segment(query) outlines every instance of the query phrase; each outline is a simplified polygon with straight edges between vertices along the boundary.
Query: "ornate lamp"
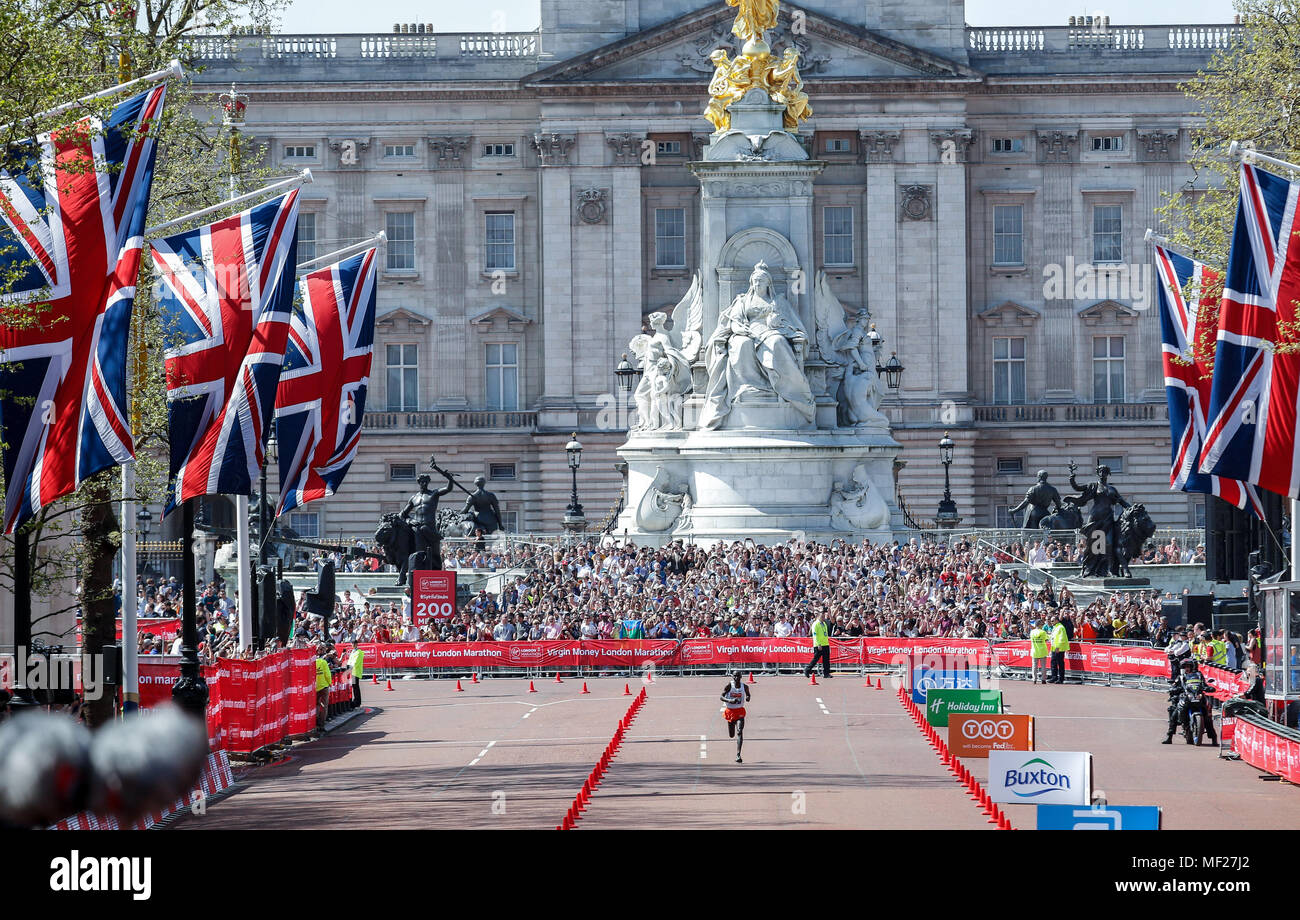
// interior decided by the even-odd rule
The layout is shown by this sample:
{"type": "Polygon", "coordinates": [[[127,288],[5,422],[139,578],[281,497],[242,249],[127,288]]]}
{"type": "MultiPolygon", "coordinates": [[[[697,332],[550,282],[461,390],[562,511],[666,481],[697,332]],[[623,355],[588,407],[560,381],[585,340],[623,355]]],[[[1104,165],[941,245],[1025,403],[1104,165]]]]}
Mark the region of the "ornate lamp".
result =
{"type": "Polygon", "coordinates": [[[897,356],[896,352],[891,352],[891,357],[888,362],[882,365],[880,359],[885,338],[876,330],[876,325],[872,322],[867,336],[876,357],[876,372],[885,382],[888,388],[893,392],[897,392],[901,385],[901,378],[904,368],[897,356]]]}
{"type": "Polygon", "coordinates": [[[944,467],[945,483],[943,499],[939,502],[938,511],[935,520],[938,525],[942,527],[951,528],[957,525],[961,519],[951,495],[950,482],[950,466],[953,460],[955,442],[949,437],[949,432],[945,431],[944,435],[939,444],[940,460],[944,467]]]}
{"type": "Polygon", "coordinates": [[[229,128],[242,128],[245,123],[246,110],[249,97],[237,91],[234,83],[232,83],[229,92],[220,94],[219,100],[223,113],[223,126],[229,128]]]}
{"type": "Polygon", "coordinates": [[[585,530],[586,521],[582,506],[579,502],[577,490],[577,472],[580,467],[583,447],[577,439],[575,431],[565,446],[567,462],[572,474],[572,489],[570,503],[566,510],[563,523],[565,528],[574,532],[585,530]]]}
{"type": "Polygon", "coordinates": [[[629,362],[627,353],[623,353],[619,364],[614,372],[617,379],[619,388],[624,397],[634,389],[643,372],[635,367],[629,362]]]}

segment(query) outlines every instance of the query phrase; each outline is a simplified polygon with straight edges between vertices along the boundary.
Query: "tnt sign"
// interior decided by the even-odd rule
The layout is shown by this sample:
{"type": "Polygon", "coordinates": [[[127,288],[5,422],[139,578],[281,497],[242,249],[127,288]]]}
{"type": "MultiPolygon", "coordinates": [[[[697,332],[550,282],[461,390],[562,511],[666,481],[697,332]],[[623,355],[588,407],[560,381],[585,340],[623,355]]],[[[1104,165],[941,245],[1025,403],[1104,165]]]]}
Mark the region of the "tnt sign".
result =
{"type": "Polygon", "coordinates": [[[449,619],[456,614],[456,572],[426,570],[413,572],[412,610],[413,620],[417,628],[422,628],[430,618],[441,621],[449,619]]]}

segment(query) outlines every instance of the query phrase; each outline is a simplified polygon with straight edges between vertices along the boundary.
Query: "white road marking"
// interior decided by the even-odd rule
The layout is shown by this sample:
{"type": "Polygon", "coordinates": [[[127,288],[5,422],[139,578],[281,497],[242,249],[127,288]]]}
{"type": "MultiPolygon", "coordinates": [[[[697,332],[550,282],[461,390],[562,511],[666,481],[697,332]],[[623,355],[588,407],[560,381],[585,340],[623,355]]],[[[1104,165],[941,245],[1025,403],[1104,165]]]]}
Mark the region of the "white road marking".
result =
{"type": "Polygon", "coordinates": [[[524,719],[528,718],[532,713],[532,711],[529,712],[524,714],[522,717],[524,719]]]}
{"type": "Polygon", "coordinates": [[[480,758],[476,758],[473,760],[469,762],[468,766],[472,766],[478,763],[480,758]]]}
{"type": "Polygon", "coordinates": [[[700,745],[700,759],[707,759],[707,735],[700,735],[701,742],[700,745]]]}
{"type": "Polygon", "coordinates": [[[495,740],[490,742],[486,746],[488,750],[489,749],[497,743],[495,740]]]}
{"type": "Polygon", "coordinates": [[[480,752],[478,756],[480,760],[483,756],[486,756],[487,752],[488,752],[486,748],[480,752]]]}

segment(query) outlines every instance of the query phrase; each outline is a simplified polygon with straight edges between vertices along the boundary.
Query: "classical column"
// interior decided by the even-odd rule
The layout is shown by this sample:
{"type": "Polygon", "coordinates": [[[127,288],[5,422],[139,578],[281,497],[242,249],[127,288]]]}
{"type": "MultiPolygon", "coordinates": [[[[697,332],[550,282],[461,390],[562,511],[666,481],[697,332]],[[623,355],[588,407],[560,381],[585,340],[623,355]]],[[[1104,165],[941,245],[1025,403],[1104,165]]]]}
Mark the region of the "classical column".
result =
{"type": "MultiPolygon", "coordinates": [[[[1044,299],[1043,339],[1044,345],[1042,360],[1045,366],[1045,382],[1044,400],[1048,402],[1077,402],[1074,376],[1076,368],[1073,343],[1076,322],[1073,292],[1074,288],[1073,165],[1076,155],[1078,131],[1038,131],[1037,141],[1039,161],[1043,164],[1042,247],[1044,266],[1053,268],[1064,280],[1063,289],[1044,299]]],[[[1090,250],[1084,261],[1091,261],[1090,250]]]]}
{"type": "Polygon", "coordinates": [[[936,186],[935,218],[937,222],[937,269],[935,309],[935,329],[942,330],[941,351],[944,359],[936,362],[938,376],[935,383],[938,397],[964,402],[969,392],[967,332],[967,289],[968,269],[966,177],[967,156],[973,135],[969,129],[960,128],[931,132],[939,161],[936,186]]]}
{"type": "Polygon", "coordinates": [[[468,406],[467,327],[466,291],[468,283],[465,249],[465,215],[466,209],[463,166],[468,159],[469,136],[429,138],[431,163],[435,168],[432,185],[431,232],[434,245],[434,261],[432,274],[433,342],[435,378],[432,391],[435,405],[440,408],[459,408],[468,406]]]}
{"type": "Polygon", "coordinates": [[[1139,312],[1134,340],[1128,343],[1126,358],[1126,372],[1134,392],[1127,397],[1145,400],[1161,400],[1165,398],[1163,371],[1159,362],[1140,360],[1137,356],[1158,353],[1162,347],[1159,312],[1158,278],[1152,268],[1151,245],[1140,242],[1147,226],[1160,230],[1155,212],[1174,191],[1174,163],[1179,160],[1179,129],[1138,130],[1139,154],[1148,164],[1144,170],[1141,196],[1135,204],[1133,226],[1126,230],[1135,247],[1129,271],[1131,294],[1135,283],[1142,284],[1140,300],[1134,297],[1132,304],[1139,312]],[[1141,273],[1135,279],[1134,269],[1141,273]]]}
{"type": "MultiPolygon", "coordinates": [[[[570,154],[577,140],[574,135],[539,131],[531,141],[538,156],[539,210],[540,231],[541,314],[543,349],[543,383],[539,406],[542,410],[574,407],[573,344],[580,341],[574,321],[572,207],[569,164],[570,154]]],[[[563,424],[565,419],[542,419],[542,424],[563,424]]]]}
{"type": "Polygon", "coordinates": [[[865,239],[863,245],[866,276],[866,301],[878,330],[888,343],[885,356],[896,348],[898,321],[897,265],[898,261],[895,147],[899,145],[901,131],[890,129],[872,129],[859,132],[867,174],[865,194],[865,239]]]}

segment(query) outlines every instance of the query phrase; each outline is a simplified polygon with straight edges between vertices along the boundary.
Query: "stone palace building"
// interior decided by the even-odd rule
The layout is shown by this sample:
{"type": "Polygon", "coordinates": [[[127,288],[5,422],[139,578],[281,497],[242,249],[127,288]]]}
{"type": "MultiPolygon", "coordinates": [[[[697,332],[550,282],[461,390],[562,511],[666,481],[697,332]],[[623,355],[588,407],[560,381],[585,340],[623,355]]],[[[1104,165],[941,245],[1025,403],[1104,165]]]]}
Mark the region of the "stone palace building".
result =
{"type": "MultiPolygon", "coordinates": [[[[412,23],[370,33],[204,37],[193,43],[199,82],[215,95],[234,84],[249,97],[246,130],[265,143],[270,163],[286,172],[310,166],[316,181],[303,189],[300,260],[386,230],[375,351],[360,454],[339,495],[299,510],[287,524],[323,538],[370,533],[380,512],[399,509],[431,455],[467,483],[481,473],[498,496],[511,530],[557,532],[571,491],[564,446],[575,430],[585,449],[577,486],[591,528],[606,520],[623,487],[616,449],[625,439],[629,411],[613,372],[647,314],[676,305],[697,267],[701,185],[688,169],[713,129],[703,117],[714,48],[734,49],[733,9],[719,0],[541,0],[541,29],[523,33],[446,34],[412,23]]],[[[810,0],[796,7],[783,3],[772,49],[796,46],[814,113],[799,132],[812,157],[827,164],[813,186],[814,264],[800,267],[811,278],[824,268],[837,297],[852,310],[865,306],[906,372],[883,406],[903,447],[896,488],[914,520],[933,519],[944,485],[937,444],[947,429],[956,443],[951,486],[964,525],[999,526],[1042,467],[1064,493],[1071,458],[1084,474],[1106,461],[1125,496],[1144,501],[1161,527],[1195,527],[1203,514],[1201,498],[1168,491],[1169,434],[1160,361],[1158,301],[1143,235],[1163,197],[1194,179],[1184,162],[1196,120],[1179,86],[1236,36],[1233,25],[1131,26],[1088,20],[1035,27],[967,28],[961,0],[810,0]]]]}

